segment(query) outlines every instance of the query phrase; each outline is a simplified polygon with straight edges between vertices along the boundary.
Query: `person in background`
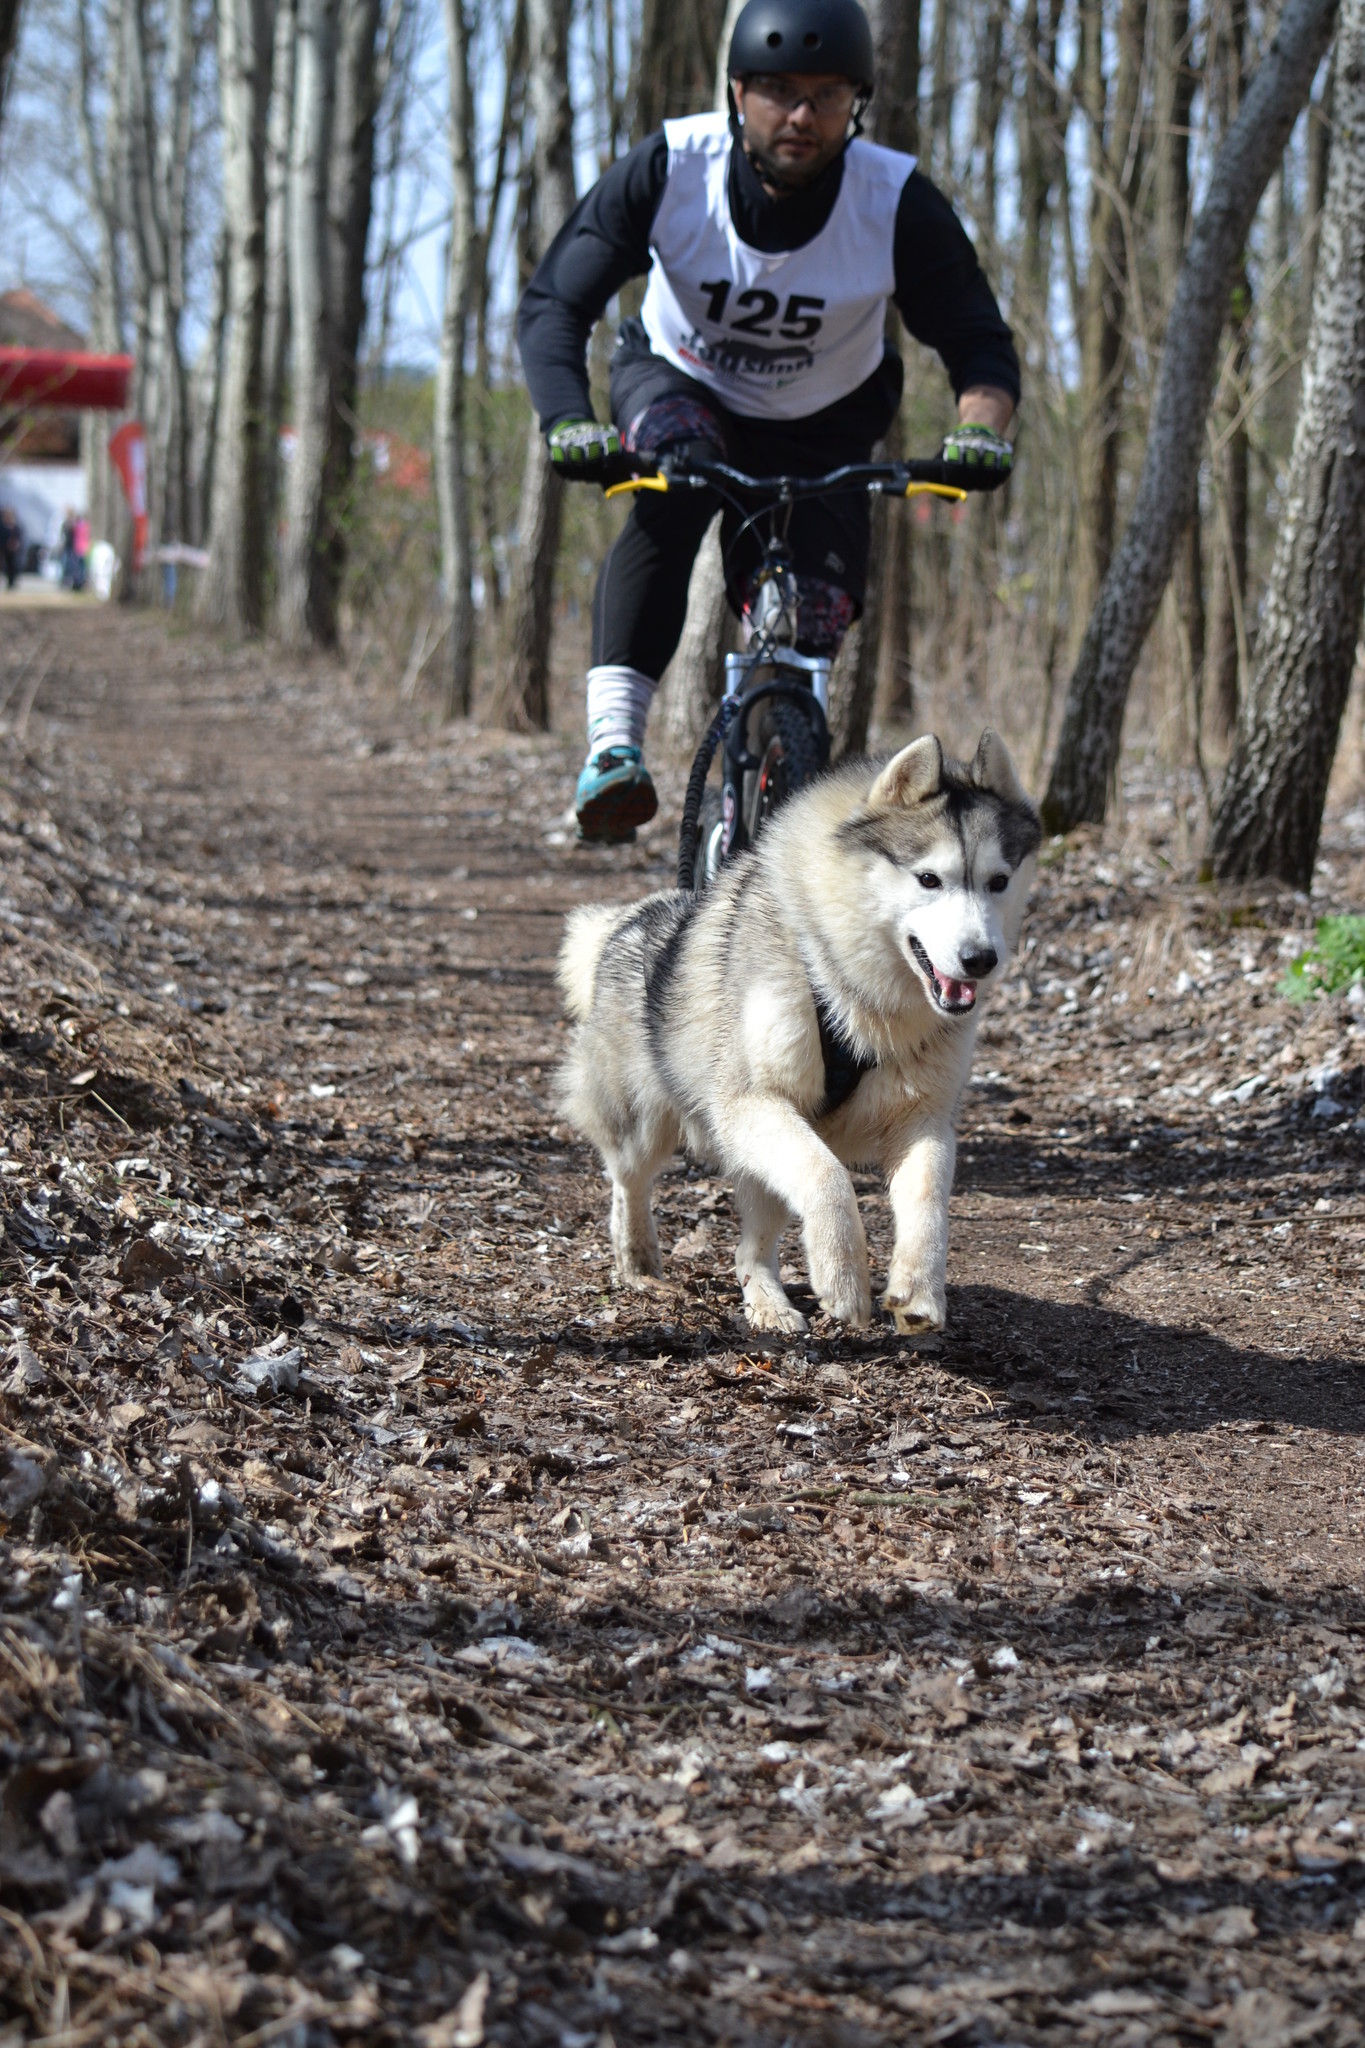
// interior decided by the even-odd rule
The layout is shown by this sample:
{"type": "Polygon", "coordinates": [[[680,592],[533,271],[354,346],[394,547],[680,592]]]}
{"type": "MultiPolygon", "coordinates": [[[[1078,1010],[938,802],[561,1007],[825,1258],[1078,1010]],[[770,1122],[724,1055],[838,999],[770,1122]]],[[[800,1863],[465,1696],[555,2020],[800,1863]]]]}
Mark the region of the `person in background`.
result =
{"type": "Polygon", "coordinates": [[[75,548],[74,544],[76,516],[73,508],[68,507],[63,518],[59,541],[60,581],[63,588],[73,588],[75,569],[75,548]]]}
{"type": "Polygon", "coordinates": [[[8,506],[0,506],[0,565],[3,569],[9,590],[15,588],[23,566],[24,540],[23,529],[13,509],[8,506]]]}
{"type": "Polygon", "coordinates": [[[71,588],[78,592],[84,590],[92,537],[90,521],[84,513],[76,517],[73,533],[73,550],[74,566],[71,588]]]}

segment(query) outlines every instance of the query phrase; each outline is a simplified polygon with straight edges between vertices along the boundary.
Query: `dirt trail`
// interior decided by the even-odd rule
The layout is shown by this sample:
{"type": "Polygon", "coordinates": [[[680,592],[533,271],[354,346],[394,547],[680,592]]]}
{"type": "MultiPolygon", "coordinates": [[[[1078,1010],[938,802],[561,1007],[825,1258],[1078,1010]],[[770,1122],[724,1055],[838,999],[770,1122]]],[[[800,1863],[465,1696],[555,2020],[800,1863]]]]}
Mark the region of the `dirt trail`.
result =
{"type": "MultiPolygon", "coordinates": [[[[617,854],[574,850],[562,821],[571,749],[458,731],[432,744],[337,679],[110,613],[4,614],[0,689],[50,664],[23,737],[2,740],[0,1319],[9,1329],[0,1428],[0,2042],[509,2044],[999,2042],[1349,2044],[1365,2033],[1365,1386],[1361,1366],[1365,1011],[1342,996],[1294,1009],[1275,990],[1312,920],[1302,901],[1224,905],[1174,874],[1171,811],[1133,787],[1126,839],[1048,849],[1021,962],[986,1025],[962,1116],[947,1338],[934,1354],[816,1324],[807,1340],[757,1346],[739,1323],[725,1186],[679,1165],[658,1205],[672,1292],[644,1301],[609,1290],[603,1183],[552,1104],[560,1028],[551,970],[564,909],[668,882],[670,827],[617,854]]],[[[1324,907],[1360,907],[1365,814],[1332,817],[1324,907]]],[[[869,1233],[885,1258],[887,1214],[868,1183],[869,1233]]]]}

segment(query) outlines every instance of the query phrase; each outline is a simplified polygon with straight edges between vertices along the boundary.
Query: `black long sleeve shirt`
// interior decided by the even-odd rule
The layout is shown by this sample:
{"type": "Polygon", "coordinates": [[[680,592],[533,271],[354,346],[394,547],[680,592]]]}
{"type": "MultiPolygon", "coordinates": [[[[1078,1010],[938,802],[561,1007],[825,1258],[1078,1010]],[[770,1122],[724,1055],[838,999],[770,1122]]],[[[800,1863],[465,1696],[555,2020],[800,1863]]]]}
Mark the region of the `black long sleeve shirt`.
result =
{"type": "MultiPolygon", "coordinates": [[[[651,227],[667,181],[669,153],[666,135],[660,130],[611,166],[575,208],[526,287],[518,308],[517,340],[530,393],[545,432],[563,419],[588,417],[593,413],[585,359],[591,330],[625,282],[649,271],[651,227]]],[[[913,170],[900,197],[894,228],[894,301],[910,334],[942,357],[955,395],[974,385],[992,385],[1019,399],[1021,374],[1012,338],[966,233],[948,201],[927,176],[913,170]]],[[[736,231],[749,246],[770,254],[802,247],[824,228],[840,191],[844,161],[841,155],[810,188],[776,200],[767,193],[741,147],[730,153],[729,202],[736,231]]]]}

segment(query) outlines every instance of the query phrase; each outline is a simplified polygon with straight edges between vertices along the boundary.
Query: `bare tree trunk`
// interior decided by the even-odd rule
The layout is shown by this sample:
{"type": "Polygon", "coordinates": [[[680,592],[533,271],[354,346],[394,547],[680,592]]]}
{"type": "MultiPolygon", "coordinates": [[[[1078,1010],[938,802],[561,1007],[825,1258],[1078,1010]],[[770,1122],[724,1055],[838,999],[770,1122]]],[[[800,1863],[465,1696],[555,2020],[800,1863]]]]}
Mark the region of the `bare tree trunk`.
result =
{"type": "Polygon", "coordinates": [[[726,110],[728,103],[728,63],[729,49],[737,19],[746,0],[725,0],[719,31],[715,44],[715,70],[712,103],[717,112],[726,110]]]}
{"type": "Polygon", "coordinates": [[[1259,633],[1255,671],[1215,815],[1211,844],[1214,871],[1221,880],[1275,877],[1299,889],[1309,890],[1339,728],[1348,694],[1365,603],[1365,0],[1342,0],[1334,104],[1334,133],[1300,403],[1276,551],[1259,633]]]}
{"type": "Polygon", "coordinates": [[[1082,337],[1081,543],[1078,576],[1082,604],[1091,602],[1108,567],[1113,548],[1117,514],[1122,395],[1126,363],[1129,291],[1126,221],[1137,182],[1137,136],[1146,0],[1122,0],[1117,32],[1118,60],[1111,105],[1102,67],[1102,0],[1085,0],[1082,9],[1083,47],[1083,98],[1090,128],[1091,197],[1089,262],[1085,281],[1082,337]]]}
{"type": "Polygon", "coordinates": [[[152,545],[159,539],[161,484],[155,423],[159,399],[166,324],[165,246],[155,202],[150,95],[154,89],[146,38],[145,0],[120,0],[118,27],[125,51],[120,76],[122,88],[121,219],[130,255],[134,341],[133,412],[154,430],[147,435],[147,499],[152,545]]]}
{"type": "Polygon", "coordinates": [[[1164,315],[1172,304],[1189,223],[1189,130],[1196,80],[1190,49],[1191,34],[1189,0],[1155,0],[1157,52],[1153,130],[1158,266],[1164,315]]]}
{"type": "MultiPolygon", "coordinates": [[[[839,685],[831,694],[832,750],[836,757],[864,751],[879,683],[885,676],[905,715],[909,715],[911,528],[906,507],[878,495],[871,500],[871,538],[865,606],[840,669],[839,685]]],[[[880,90],[872,103],[872,136],[878,142],[914,155],[919,145],[918,88],[920,65],[920,0],[885,0],[873,13],[880,90]]],[[[994,7],[987,26],[987,44],[994,52],[992,78],[999,81],[1002,27],[999,7],[994,7]]],[[[896,417],[874,458],[894,459],[903,449],[900,417],[896,417]]],[[[899,338],[900,320],[893,310],[888,312],[888,341],[899,338]]],[[[998,119],[998,106],[983,115],[991,121],[998,119]]],[[[994,167],[994,137],[988,154],[994,167]]],[[[991,96],[982,84],[983,103],[991,96]]],[[[990,206],[994,206],[993,167],[990,206]]]]}
{"type": "Polygon", "coordinates": [[[725,653],[737,643],[738,627],[726,598],[719,515],[709,527],[696,557],[689,582],[686,618],[678,647],[661,683],[655,715],[660,738],[685,752],[695,749],[705,731],[723,691],[725,653]]]}
{"type": "Polygon", "coordinates": [[[209,535],[218,440],[218,430],[226,357],[227,306],[229,287],[230,233],[226,218],[220,224],[213,262],[213,285],[204,341],[191,383],[192,428],[189,463],[189,520],[186,537],[194,544],[203,547],[209,535]]]}
{"type": "MultiPolygon", "coordinates": [[[[1191,34],[1189,0],[1156,0],[1156,68],[1153,128],[1156,234],[1162,329],[1173,300],[1188,231],[1190,191],[1189,164],[1190,127],[1196,77],[1190,53],[1191,34]]],[[[1197,749],[1203,701],[1206,640],[1201,509],[1196,483],[1186,527],[1174,561],[1175,600],[1189,660],[1190,726],[1197,749]]]]}
{"type": "Polygon", "coordinates": [[[1030,326],[1036,330],[1046,328],[1051,255],[1052,196],[1057,184],[1061,155],[1060,94],[1056,77],[1057,49],[1062,0],[1027,0],[1022,39],[1026,69],[1023,85],[1023,121],[1020,148],[1021,207],[1023,218],[1022,282],[1030,326]]]}
{"type": "MultiPolygon", "coordinates": [[[[880,514],[884,527],[878,583],[879,615],[876,633],[876,656],[868,701],[870,715],[880,705],[881,715],[908,722],[914,715],[912,636],[914,622],[912,601],[914,564],[913,524],[907,507],[879,495],[872,500],[873,532],[873,558],[876,562],[878,542],[876,524],[880,514]]],[[[900,460],[906,451],[903,413],[897,413],[885,442],[886,459],[900,460]]],[[[861,628],[871,643],[866,605],[861,628]]],[[[864,727],[857,750],[866,746],[868,730],[864,727]]]]}
{"type": "Polygon", "coordinates": [[[383,66],[376,60],[381,0],[300,0],[295,121],[290,173],[290,251],[294,406],[297,436],[288,478],[288,514],[281,572],[279,619],[283,636],[297,645],[332,647],[338,640],[340,594],[345,562],[348,500],[357,434],[358,350],[364,319],[364,258],[372,210],[375,114],[383,87],[383,66]]]}
{"type": "Polygon", "coordinates": [[[632,136],[637,140],[656,131],[665,119],[697,111],[712,97],[718,57],[723,64],[736,9],[714,0],[643,0],[630,89],[632,136]]]}
{"type": "MultiPolygon", "coordinates": [[[[979,28],[974,133],[975,190],[973,195],[978,244],[989,271],[995,271],[1000,240],[997,207],[997,161],[1006,84],[1003,60],[1007,0],[986,0],[979,28]]],[[[918,5],[914,7],[916,39],[916,71],[918,67],[918,5]]],[[[874,131],[880,136],[881,122],[876,122],[874,131]]]]}
{"type": "MultiPolygon", "coordinates": [[[[91,311],[91,343],[102,352],[122,349],[126,337],[119,220],[117,110],[123,96],[120,81],[124,47],[122,37],[109,37],[106,50],[111,74],[101,83],[96,76],[96,62],[87,0],[78,0],[76,15],[79,73],[77,113],[82,155],[97,228],[97,259],[91,311]],[[103,128],[99,122],[96,103],[102,98],[106,110],[103,128]]],[[[84,413],[81,426],[82,461],[89,483],[91,528],[95,537],[117,543],[122,521],[108,457],[110,421],[105,413],[84,413]]]]}
{"type": "Polygon", "coordinates": [[[401,279],[408,238],[399,235],[398,222],[407,158],[407,127],[419,50],[416,9],[405,5],[394,37],[388,115],[385,125],[386,161],[376,178],[382,177],[386,197],[380,248],[373,268],[378,278],[378,304],[369,356],[368,375],[375,389],[386,384],[396,295],[401,279]]]}
{"type": "MultiPolygon", "coordinates": [[[[656,716],[661,734],[680,747],[696,749],[723,691],[725,653],[738,642],[738,626],[727,600],[718,513],[703,538],[689,582],[685,623],[679,645],[660,683],[656,716]]],[[[729,44],[743,0],[727,0],[714,48],[713,105],[718,112],[727,109],[729,44]]],[[[669,78],[666,56],[663,65],[642,45],[639,61],[640,76],[657,75],[662,86],[669,78]]],[[[672,12],[656,7],[651,12],[652,32],[662,41],[671,34],[672,12]]],[[[660,119],[668,102],[657,86],[652,106],[660,119]]]]}
{"type": "Polygon", "coordinates": [[[187,168],[192,143],[194,82],[197,57],[192,0],[175,0],[170,13],[169,77],[171,88],[171,119],[161,126],[157,146],[157,202],[165,230],[167,295],[166,344],[163,360],[163,411],[158,425],[159,453],[163,479],[162,533],[183,540],[188,512],[189,412],[188,377],[183,347],[182,328],[186,297],[186,256],[189,234],[187,168]]]}
{"type": "Polygon", "coordinates": [[[1221,740],[1230,738],[1236,726],[1246,651],[1250,438],[1246,411],[1254,324],[1250,281],[1244,264],[1233,293],[1230,316],[1235,337],[1216,416],[1221,418],[1220,448],[1214,461],[1218,509],[1211,617],[1209,671],[1214,729],[1221,740]]]}
{"type": "Polygon", "coordinates": [[[494,416],[490,396],[492,386],[489,344],[489,312],[492,289],[493,236],[507,180],[510,148],[520,123],[525,81],[526,0],[515,0],[507,47],[503,103],[491,178],[485,203],[485,223],[479,238],[474,283],[475,373],[478,392],[478,448],[479,496],[482,531],[482,569],[488,603],[495,619],[501,616],[505,594],[497,505],[497,455],[494,444],[494,416]]]}
{"type": "Polygon", "coordinates": [[[450,143],[452,182],[452,216],[436,400],[435,451],[448,634],[446,715],[467,717],[472,707],[475,641],[470,510],[466,452],[465,365],[477,240],[475,213],[474,118],[468,67],[469,29],[463,0],[444,0],[450,91],[450,143]]]}
{"type": "Polygon", "coordinates": [[[378,111],[390,74],[397,27],[407,0],[390,0],[389,28],[383,29],[383,0],[342,0],[338,104],[334,127],[329,212],[330,293],[333,306],[333,392],[324,499],[328,514],[317,572],[324,594],[322,605],[335,639],[348,547],[352,489],[359,438],[360,347],[366,319],[366,254],[373,211],[375,143],[378,111]]]}
{"type": "MultiPolygon", "coordinates": [[[[517,522],[517,541],[510,595],[510,650],[493,712],[498,721],[516,727],[549,728],[549,676],[554,580],[559,541],[562,484],[552,471],[536,421],[532,421],[528,436],[517,522]]],[[[534,160],[537,254],[544,253],[576,202],[572,154],[572,117],[568,73],[568,47],[571,0],[528,0],[528,96],[535,127],[534,160]]]]}
{"type": "Polygon", "coordinates": [[[299,36],[298,0],[279,0],[275,36],[266,177],[266,304],[263,349],[263,414],[265,423],[269,526],[275,530],[282,482],[280,451],[290,332],[289,257],[289,179],[294,115],[296,62],[299,36]]]}
{"type": "Polygon", "coordinates": [[[147,425],[147,499],[150,543],[182,535],[185,515],[187,400],[181,332],[185,288],[186,166],[191,146],[195,32],[190,0],[174,0],[164,14],[165,45],[154,63],[149,39],[146,0],[123,0],[121,23],[125,56],[122,72],[125,221],[132,253],[137,337],[134,410],[147,425]]]}
{"type": "Polygon", "coordinates": [[[1305,322],[1310,308],[1315,277],[1319,229],[1327,182],[1334,114],[1334,90],[1337,64],[1335,51],[1327,71],[1320,97],[1310,105],[1307,157],[1308,173],[1304,215],[1304,248],[1302,264],[1302,302],[1305,322]]]}
{"type": "Polygon", "coordinates": [[[229,280],[230,334],[215,466],[209,565],[199,583],[198,608],[202,618],[241,633],[257,634],[264,623],[267,535],[265,523],[265,448],[261,405],[265,234],[265,151],[276,0],[218,0],[218,42],[224,140],[224,207],[232,228],[229,280]]]}
{"type": "Polygon", "coordinates": [[[317,616],[314,567],[324,516],[323,494],[333,392],[332,309],[329,292],[329,177],[332,154],[332,126],[336,106],[341,0],[299,0],[295,65],[295,99],[288,188],[288,234],[291,305],[291,392],[294,438],[287,474],[287,520],[280,565],[277,622],[284,639],[296,645],[332,644],[334,621],[317,616]]]}
{"type": "MultiPolygon", "coordinates": [[[[1209,670],[1213,730],[1220,741],[1227,742],[1235,727],[1246,652],[1244,619],[1247,593],[1249,433],[1246,414],[1254,327],[1249,272],[1244,260],[1231,290],[1228,317],[1233,343],[1215,394],[1213,422],[1215,516],[1209,670]]],[[[1207,91],[1216,133],[1225,136],[1235,118],[1244,83],[1247,27],[1246,0],[1236,0],[1211,23],[1207,67],[1207,91]]],[[[1272,243],[1283,238],[1284,249],[1271,258],[1271,267],[1283,274],[1289,262],[1283,203],[1277,204],[1272,243]]]]}
{"type": "Polygon", "coordinates": [[[1168,581],[1197,473],[1228,296],[1258,203],[1283,151],[1331,34],[1337,0],[1287,0],[1276,34],[1250,85],[1213,167],[1208,192],[1191,236],[1169,320],[1133,514],[1093,611],[1070,685],[1044,809],[1046,828],[1057,833],[1086,820],[1102,821],[1120,750],[1124,709],[1134,669],[1168,581]]]}
{"type": "Polygon", "coordinates": [[[928,115],[927,166],[937,181],[951,188],[954,182],[953,147],[953,110],[956,88],[954,65],[957,18],[957,0],[935,0],[931,68],[931,84],[928,115]]]}
{"type": "Polygon", "coordinates": [[[14,52],[17,46],[20,12],[20,0],[0,0],[0,118],[2,118],[14,52]]]}

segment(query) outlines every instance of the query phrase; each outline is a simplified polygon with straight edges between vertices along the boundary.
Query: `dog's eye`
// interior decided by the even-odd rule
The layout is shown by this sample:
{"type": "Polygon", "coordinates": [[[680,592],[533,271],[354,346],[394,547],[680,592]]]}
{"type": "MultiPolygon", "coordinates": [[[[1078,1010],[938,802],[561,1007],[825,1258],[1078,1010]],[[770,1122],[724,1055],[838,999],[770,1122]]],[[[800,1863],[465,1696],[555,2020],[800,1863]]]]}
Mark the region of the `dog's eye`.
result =
{"type": "Polygon", "coordinates": [[[990,878],[987,886],[991,893],[1003,893],[1009,886],[1010,876],[1006,873],[997,873],[990,878]]]}
{"type": "Polygon", "coordinates": [[[936,890],[942,886],[941,879],[938,875],[930,871],[926,871],[918,874],[916,878],[921,887],[927,890],[936,890]]]}

